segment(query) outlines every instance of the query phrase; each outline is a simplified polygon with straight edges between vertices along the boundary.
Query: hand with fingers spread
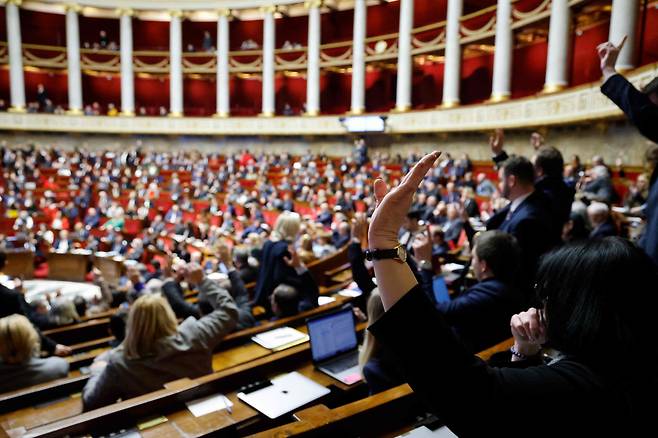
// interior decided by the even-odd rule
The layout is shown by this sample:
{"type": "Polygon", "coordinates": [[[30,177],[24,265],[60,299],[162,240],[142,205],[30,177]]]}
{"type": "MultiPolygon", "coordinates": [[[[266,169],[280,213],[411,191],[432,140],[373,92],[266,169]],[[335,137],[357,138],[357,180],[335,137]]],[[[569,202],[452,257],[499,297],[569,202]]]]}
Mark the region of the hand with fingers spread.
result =
{"type": "MultiPolygon", "coordinates": [[[[536,354],[540,351],[541,347],[546,341],[546,328],[541,317],[540,310],[533,308],[528,309],[528,310],[512,316],[510,323],[512,333],[514,340],[514,350],[518,353],[525,356],[532,356],[536,354]]],[[[519,359],[515,355],[514,360],[519,359]]]]}
{"type": "Polygon", "coordinates": [[[616,74],[615,65],[619,55],[626,41],[627,37],[626,35],[618,45],[616,45],[609,41],[601,44],[597,48],[597,52],[600,59],[600,66],[604,77],[604,81],[616,74]]]}
{"type": "MultiPolygon", "coordinates": [[[[415,193],[428,171],[432,168],[441,153],[436,151],[424,156],[407,174],[398,186],[390,190],[382,179],[375,180],[374,191],[377,206],[372,216],[368,232],[368,245],[371,250],[388,250],[398,247],[398,234],[410,207],[415,193]]],[[[373,261],[373,265],[382,302],[386,310],[390,309],[395,303],[418,284],[415,277],[408,264],[389,259],[373,261]]]]}

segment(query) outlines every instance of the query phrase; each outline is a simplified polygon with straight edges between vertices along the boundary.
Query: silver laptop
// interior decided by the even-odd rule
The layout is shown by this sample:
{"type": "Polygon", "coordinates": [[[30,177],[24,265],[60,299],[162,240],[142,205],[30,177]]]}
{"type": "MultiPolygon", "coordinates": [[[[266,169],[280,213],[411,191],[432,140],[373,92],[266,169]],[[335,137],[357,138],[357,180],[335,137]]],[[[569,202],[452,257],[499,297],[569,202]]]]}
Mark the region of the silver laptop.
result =
{"type": "Polygon", "coordinates": [[[310,338],[311,349],[313,362],[317,369],[346,384],[350,385],[362,380],[361,372],[358,363],[358,345],[353,312],[351,306],[336,312],[312,318],[307,321],[308,334],[310,338]]]}

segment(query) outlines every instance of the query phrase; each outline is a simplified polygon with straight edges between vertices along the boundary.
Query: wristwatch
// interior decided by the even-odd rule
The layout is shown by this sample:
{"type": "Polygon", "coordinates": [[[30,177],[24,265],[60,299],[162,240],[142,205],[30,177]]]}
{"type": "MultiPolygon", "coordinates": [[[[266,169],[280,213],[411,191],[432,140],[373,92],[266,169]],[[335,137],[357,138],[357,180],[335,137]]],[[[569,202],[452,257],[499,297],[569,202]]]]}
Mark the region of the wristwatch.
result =
{"type": "Polygon", "coordinates": [[[371,261],[390,259],[392,259],[400,263],[405,263],[407,259],[407,252],[405,247],[401,243],[395,247],[391,249],[383,249],[365,250],[365,256],[366,260],[371,261]]]}

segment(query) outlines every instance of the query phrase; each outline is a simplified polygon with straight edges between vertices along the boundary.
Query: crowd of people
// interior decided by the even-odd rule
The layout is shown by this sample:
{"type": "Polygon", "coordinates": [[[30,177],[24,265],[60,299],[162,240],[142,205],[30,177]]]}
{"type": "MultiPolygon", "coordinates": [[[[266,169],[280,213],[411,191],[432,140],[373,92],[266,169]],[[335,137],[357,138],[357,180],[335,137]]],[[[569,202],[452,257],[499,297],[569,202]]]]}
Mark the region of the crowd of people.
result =
{"type": "MultiPolygon", "coordinates": [[[[428,407],[457,433],[472,436],[509,431],[509,411],[517,412],[514,426],[526,431],[537,425],[535,413],[545,416],[539,435],[551,435],[567,429],[578,432],[641,430],[651,416],[646,398],[655,388],[655,353],[646,350],[655,331],[651,324],[658,260],[657,145],[647,149],[646,173],[640,174],[623,197],[616,191],[611,168],[597,155],[586,168],[576,156],[566,163],[559,149],[537,133],[531,134],[528,156],[507,154],[503,130],[496,130],[489,139],[493,168],[478,170],[466,154],[454,159],[449,153],[402,157],[369,152],[360,140],[353,156],[336,159],[321,155],[253,154],[248,151],[226,156],[188,152],[155,153],[139,145],[132,151],[102,152],[2,145],[1,209],[13,223],[0,242],[8,252],[19,248],[35,252],[35,264],[47,263],[47,253],[81,248],[118,253],[127,260],[126,271],[116,286],[109,287],[98,271],[90,270],[89,277],[103,292],[93,303],[59,297],[27,303],[21,291],[21,278],[13,279],[14,290],[0,285],[0,372],[13,378],[3,380],[2,391],[63,376],[69,369],[60,358],[71,350],[50,340],[39,331],[69,321],[82,313],[118,308],[110,323],[116,347],[96,358],[82,396],[86,410],[159,389],[167,381],[211,373],[212,351],[227,333],[256,325],[253,308],[259,305],[269,320],[296,314],[318,306],[319,287],[306,265],[346,247],[352,276],[362,295],[354,301],[356,314],[372,323],[359,354],[363,375],[372,394],[407,381],[428,407]],[[469,263],[452,283],[453,295],[447,301],[435,294],[436,260],[458,255],[468,255],[469,263]],[[481,362],[473,354],[513,336],[515,346],[498,357],[495,367],[481,362]],[[639,216],[646,224],[636,246],[615,212],[639,216]],[[184,300],[185,290],[198,291],[197,305],[184,300]],[[640,362],[630,359],[642,351],[647,357],[640,362]],[[55,357],[39,358],[41,348],[55,357]],[[598,421],[603,413],[614,424],[598,421]],[[251,295],[245,283],[256,284],[251,295]]],[[[625,111],[643,134],[655,141],[658,96],[639,92],[613,70],[619,47],[607,42],[598,49],[605,78],[603,91],[625,111]]]]}

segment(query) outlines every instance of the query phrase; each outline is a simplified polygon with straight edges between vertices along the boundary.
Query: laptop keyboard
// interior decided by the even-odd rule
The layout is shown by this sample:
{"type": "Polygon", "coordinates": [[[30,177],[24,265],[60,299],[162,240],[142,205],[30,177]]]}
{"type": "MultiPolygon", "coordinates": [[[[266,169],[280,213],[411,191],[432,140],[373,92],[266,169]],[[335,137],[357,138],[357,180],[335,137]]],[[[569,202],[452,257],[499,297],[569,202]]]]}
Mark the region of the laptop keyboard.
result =
{"type": "Polygon", "coordinates": [[[351,355],[343,357],[329,363],[324,364],[322,367],[333,373],[339,373],[345,370],[353,367],[358,365],[358,354],[351,354],[351,355]]]}

